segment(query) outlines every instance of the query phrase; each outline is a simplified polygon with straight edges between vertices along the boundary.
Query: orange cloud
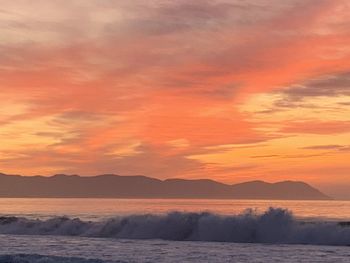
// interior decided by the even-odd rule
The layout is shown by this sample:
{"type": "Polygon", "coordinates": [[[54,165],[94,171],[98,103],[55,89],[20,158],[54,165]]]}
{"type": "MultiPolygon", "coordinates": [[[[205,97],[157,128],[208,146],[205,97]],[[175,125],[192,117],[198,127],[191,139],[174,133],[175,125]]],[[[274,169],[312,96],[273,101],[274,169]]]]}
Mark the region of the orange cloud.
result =
{"type": "MultiPolygon", "coordinates": [[[[345,145],[349,130],[346,99],[349,94],[347,75],[350,69],[350,31],[347,27],[349,8],[347,1],[266,1],[187,1],[143,3],[102,3],[91,0],[87,4],[79,1],[64,5],[56,0],[42,7],[39,3],[23,6],[10,1],[4,1],[0,18],[3,24],[0,34],[4,38],[0,48],[0,98],[4,106],[0,114],[0,132],[5,142],[0,147],[0,164],[7,172],[20,173],[18,163],[27,174],[65,172],[92,174],[110,172],[130,174],[134,173],[158,176],[210,177],[228,181],[255,179],[283,179],[276,175],[279,167],[294,168],[284,160],[289,156],[309,158],[311,153],[303,154],[293,149],[294,143],[285,138],[299,135],[301,141],[311,135],[316,142],[321,140],[320,136],[341,136],[339,143],[345,145]],[[295,103],[301,100],[309,101],[322,96],[327,98],[318,102],[319,119],[314,112],[300,113],[300,108],[305,109],[306,104],[295,103]],[[264,108],[256,101],[247,108],[260,109],[260,113],[245,110],[253,97],[264,93],[272,108],[264,108]],[[327,97],[343,97],[342,107],[333,107],[339,118],[332,120],[327,97]],[[278,106],[273,96],[278,93],[284,102],[278,106]],[[248,147],[233,153],[227,150],[238,146],[248,147]],[[256,151],[255,145],[268,145],[256,151]],[[282,116],[275,113],[282,110],[286,113],[282,116]]],[[[306,167],[300,167],[300,177],[305,177],[306,167]]],[[[318,155],[311,157],[318,161],[326,157],[318,155]]],[[[328,137],[324,145],[335,145],[328,137]]]]}
{"type": "Polygon", "coordinates": [[[350,121],[318,121],[320,122],[314,121],[304,121],[302,122],[292,122],[287,124],[282,130],[283,132],[288,133],[301,133],[322,134],[332,134],[349,133],[350,131],[350,121]]]}

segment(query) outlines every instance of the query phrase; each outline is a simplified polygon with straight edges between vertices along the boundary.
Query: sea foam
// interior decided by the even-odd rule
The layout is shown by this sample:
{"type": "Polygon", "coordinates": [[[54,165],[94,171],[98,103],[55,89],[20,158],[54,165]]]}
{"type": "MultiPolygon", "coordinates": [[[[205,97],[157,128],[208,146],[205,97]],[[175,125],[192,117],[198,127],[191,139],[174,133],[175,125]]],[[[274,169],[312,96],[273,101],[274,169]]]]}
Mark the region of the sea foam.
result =
{"type": "Polygon", "coordinates": [[[152,214],[117,217],[98,222],[84,221],[78,218],[58,217],[46,220],[36,220],[18,217],[0,217],[0,234],[38,235],[52,235],[75,236],[129,239],[157,239],[183,241],[207,241],[253,243],[294,244],[337,245],[350,245],[350,227],[340,223],[323,221],[313,222],[304,222],[297,220],[288,210],[277,208],[271,208],[262,214],[257,214],[252,210],[248,210],[241,214],[227,216],[208,213],[190,213],[174,212],[164,215],[156,215],[152,214]]]}

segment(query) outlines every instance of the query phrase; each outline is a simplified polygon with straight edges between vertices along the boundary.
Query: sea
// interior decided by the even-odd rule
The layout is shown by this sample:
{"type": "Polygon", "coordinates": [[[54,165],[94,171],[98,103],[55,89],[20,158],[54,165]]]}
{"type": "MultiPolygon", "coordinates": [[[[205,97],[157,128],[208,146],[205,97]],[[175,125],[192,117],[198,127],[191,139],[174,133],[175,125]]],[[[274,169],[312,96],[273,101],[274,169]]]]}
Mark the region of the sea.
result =
{"type": "Polygon", "coordinates": [[[128,262],[259,262],[350,262],[350,201],[286,201],[264,200],[216,200],[194,199],[91,199],[87,198],[77,199],[63,198],[59,199],[31,198],[0,198],[0,263],[105,263],[128,262]]]}

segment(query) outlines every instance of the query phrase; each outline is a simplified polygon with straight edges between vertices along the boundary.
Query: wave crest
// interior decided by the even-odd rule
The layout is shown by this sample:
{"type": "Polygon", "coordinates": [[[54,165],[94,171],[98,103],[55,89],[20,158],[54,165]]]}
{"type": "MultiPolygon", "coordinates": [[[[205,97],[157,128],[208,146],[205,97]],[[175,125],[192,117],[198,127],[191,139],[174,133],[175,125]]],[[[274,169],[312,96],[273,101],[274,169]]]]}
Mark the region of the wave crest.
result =
{"type": "Polygon", "coordinates": [[[174,212],[164,215],[155,215],[151,214],[141,215],[134,215],[112,218],[101,222],[83,221],[78,218],[71,219],[67,217],[57,217],[47,220],[31,219],[16,217],[0,217],[0,234],[46,235],[56,235],[134,239],[158,239],[184,241],[207,241],[253,243],[305,244],[326,245],[350,245],[350,228],[335,222],[319,222],[307,223],[296,220],[290,211],[278,208],[271,208],[262,214],[257,214],[252,210],[248,210],[239,215],[225,216],[209,213],[190,213],[174,212]]]}

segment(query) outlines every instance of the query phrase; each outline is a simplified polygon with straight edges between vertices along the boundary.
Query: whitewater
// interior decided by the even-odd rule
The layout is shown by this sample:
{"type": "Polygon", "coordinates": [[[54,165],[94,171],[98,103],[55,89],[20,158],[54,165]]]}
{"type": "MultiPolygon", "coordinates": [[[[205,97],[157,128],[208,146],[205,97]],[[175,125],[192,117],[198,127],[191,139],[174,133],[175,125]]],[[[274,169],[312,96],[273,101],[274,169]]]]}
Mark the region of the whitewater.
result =
{"type": "Polygon", "coordinates": [[[349,262],[350,254],[350,226],[347,202],[311,202],[285,203],[294,209],[268,208],[265,201],[186,201],[186,208],[184,201],[171,200],[164,203],[145,200],[95,200],[85,207],[77,204],[87,204],[87,200],[3,200],[0,216],[0,263],[68,263],[167,262],[194,262],[285,262],[289,263],[300,262],[349,262]],[[322,217],[316,217],[318,211],[332,211],[322,217]],[[248,205],[255,209],[240,209],[248,205]],[[77,208],[70,212],[70,206],[77,208]],[[120,210],[120,206],[129,210],[120,210]],[[101,205],[90,205],[94,202],[101,205]],[[125,207],[125,202],[131,205],[125,207]],[[203,207],[208,209],[203,213],[203,207]]]}
{"type": "Polygon", "coordinates": [[[262,214],[257,214],[252,209],[238,215],[218,215],[207,212],[196,213],[173,212],[163,215],[148,214],[117,217],[102,221],[84,221],[78,218],[58,217],[45,220],[16,217],[0,217],[0,234],[29,235],[55,235],[68,236],[99,237],[121,239],[156,239],[178,241],[199,241],[222,242],[249,243],[292,244],[337,245],[350,246],[350,222],[308,222],[298,221],[287,209],[271,208],[262,214]]]}

